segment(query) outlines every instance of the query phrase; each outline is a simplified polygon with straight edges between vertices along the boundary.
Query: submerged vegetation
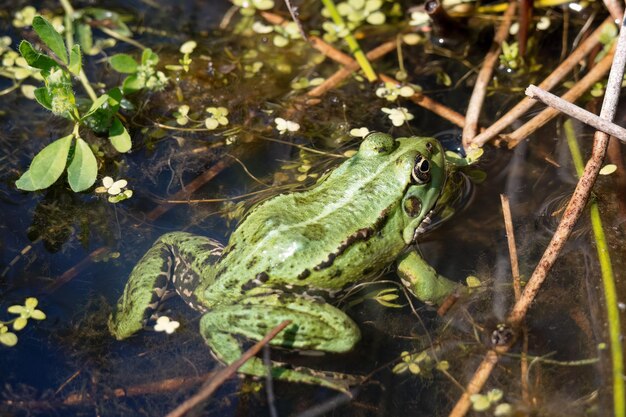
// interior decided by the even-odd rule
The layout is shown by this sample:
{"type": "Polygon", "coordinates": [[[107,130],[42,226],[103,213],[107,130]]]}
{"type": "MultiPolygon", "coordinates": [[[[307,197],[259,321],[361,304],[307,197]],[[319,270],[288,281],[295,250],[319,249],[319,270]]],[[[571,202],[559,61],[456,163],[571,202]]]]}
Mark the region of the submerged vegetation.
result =
{"type": "Polygon", "coordinates": [[[523,91],[532,83],[598,114],[603,97],[619,91],[622,74],[611,85],[607,77],[612,61],[618,62],[621,9],[611,2],[546,1],[498,3],[429,1],[418,5],[398,0],[297,1],[239,0],[213,2],[109,3],[93,7],[87,2],[61,0],[8,6],[0,14],[0,115],[6,128],[0,136],[3,214],[0,288],[2,309],[18,317],[0,321],[0,352],[3,356],[1,414],[125,415],[164,415],[196,392],[218,366],[198,334],[198,316],[171,299],[146,331],[123,346],[109,335],[104,321],[129,272],[154,239],[167,230],[190,230],[221,241],[255,204],[277,194],[308,188],[327,178],[327,172],[354,154],[366,136],[377,130],[400,136],[435,136],[444,144],[451,175],[438,202],[436,217],[417,248],[444,275],[466,284],[466,290],[433,307],[417,302],[391,272],[375,282],[352,286],[338,303],[361,327],[365,338],[352,353],[311,358],[283,352],[271,352],[292,365],[366,376],[349,399],[323,389],[268,380],[263,383],[222,378],[223,388],[204,402],[206,415],[240,414],[253,415],[321,415],[338,406],[340,415],[539,415],[626,415],[623,348],[625,298],[626,176],[622,143],[596,133],[593,148],[583,125],[548,108],[535,116],[523,91]]]}

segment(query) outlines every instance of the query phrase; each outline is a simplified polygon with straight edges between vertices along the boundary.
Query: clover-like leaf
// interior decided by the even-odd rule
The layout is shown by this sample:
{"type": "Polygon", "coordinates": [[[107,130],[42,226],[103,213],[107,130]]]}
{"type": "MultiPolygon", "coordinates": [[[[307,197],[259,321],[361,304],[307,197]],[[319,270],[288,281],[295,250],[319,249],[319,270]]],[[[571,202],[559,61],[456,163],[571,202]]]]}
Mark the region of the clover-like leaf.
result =
{"type": "Polygon", "coordinates": [[[18,49],[19,48],[20,53],[27,62],[29,66],[40,69],[47,72],[53,67],[59,67],[58,63],[53,59],[46,55],[36,51],[30,42],[24,40],[20,42],[18,49]]]}
{"type": "Polygon", "coordinates": [[[64,170],[67,162],[67,158],[72,140],[74,135],[69,135],[53,142],[47,146],[34,157],[29,168],[15,183],[16,187],[22,190],[29,191],[33,191],[47,188],[51,185],[60,177],[64,170]]]}
{"type": "Polygon", "coordinates": [[[68,65],[68,56],[65,44],[61,36],[54,28],[51,23],[41,16],[36,16],[33,20],[33,28],[41,39],[57,56],[64,64],[68,65]]]}
{"type": "Polygon", "coordinates": [[[109,129],[109,139],[114,147],[118,152],[123,153],[128,152],[132,146],[132,142],[130,136],[128,132],[119,119],[115,117],[111,126],[109,129]]]}
{"type": "Polygon", "coordinates": [[[79,192],[89,188],[94,184],[97,176],[97,162],[92,150],[86,142],[81,138],[77,138],[77,142],[75,147],[74,154],[67,170],[68,174],[68,181],[72,190],[75,192],[79,192]]]}

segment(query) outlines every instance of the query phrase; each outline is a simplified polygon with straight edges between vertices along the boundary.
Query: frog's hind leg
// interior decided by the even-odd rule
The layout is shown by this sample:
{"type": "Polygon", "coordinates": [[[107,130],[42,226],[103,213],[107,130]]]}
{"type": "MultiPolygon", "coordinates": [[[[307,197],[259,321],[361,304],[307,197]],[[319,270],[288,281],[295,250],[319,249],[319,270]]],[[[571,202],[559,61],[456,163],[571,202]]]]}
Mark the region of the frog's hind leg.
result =
{"type": "MultiPolygon", "coordinates": [[[[292,320],[290,324],[270,342],[271,345],[294,349],[301,349],[340,353],[350,351],[360,338],[360,331],[356,324],[342,311],[326,303],[296,295],[272,295],[252,297],[239,304],[219,307],[205,314],[200,321],[200,332],[217,358],[229,365],[241,356],[243,350],[235,336],[242,336],[255,341],[261,340],[265,334],[285,320],[292,320]]],[[[270,375],[275,379],[323,386],[348,393],[349,387],[362,382],[363,378],[352,375],[317,371],[307,368],[297,368],[287,367],[272,361],[270,375]]],[[[261,359],[255,357],[247,361],[238,371],[253,376],[266,376],[269,368],[261,359]]]]}
{"type": "Polygon", "coordinates": [[[201,278],[206,276],[207,269],[211,267],[221,254],[223,247],[220,243],[205,237],[183,232],[173,232],[161,236],[137,264],[131,273],[123,294],[120,298],[115,309],[109,318],[109,330],[119,340],[126,338],[143,328],[148,318],[171,292],[172,287],[181,296],[186,303],[199,310],[204,310],[197,301],[193,293],[201,278]]]}

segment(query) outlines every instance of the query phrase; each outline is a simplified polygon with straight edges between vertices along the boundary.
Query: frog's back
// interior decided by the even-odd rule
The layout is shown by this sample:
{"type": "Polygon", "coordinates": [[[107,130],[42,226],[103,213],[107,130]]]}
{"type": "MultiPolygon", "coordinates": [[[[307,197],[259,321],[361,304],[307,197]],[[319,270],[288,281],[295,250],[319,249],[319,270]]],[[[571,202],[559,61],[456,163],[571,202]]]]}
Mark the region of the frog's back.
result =
{"type": "MultiPolygon", "coordinates": [[[[399,161],[388,157],[352,158],[341,165],[325,180],[308,191],[277,196],[257,206],[246,218],[233,234],[217,271],[216,284],[224,289],[241,284],[242,292],[248,292],[256,286],[277,287],[284,285],[299,285],[332,291],[354,282],[357,275],[366,275],[374,271],[378,265],[390,262],[404,246],[400,233],[394,233],[394,237],[384,236],[383,229],[399,219],[394,215],[396,206],[400,203],[408,178],[384,173],[395,171],[394,165],[399,161]]],[[[393,229],[399,228],[394,224],[390,225],[393,229]]]]}

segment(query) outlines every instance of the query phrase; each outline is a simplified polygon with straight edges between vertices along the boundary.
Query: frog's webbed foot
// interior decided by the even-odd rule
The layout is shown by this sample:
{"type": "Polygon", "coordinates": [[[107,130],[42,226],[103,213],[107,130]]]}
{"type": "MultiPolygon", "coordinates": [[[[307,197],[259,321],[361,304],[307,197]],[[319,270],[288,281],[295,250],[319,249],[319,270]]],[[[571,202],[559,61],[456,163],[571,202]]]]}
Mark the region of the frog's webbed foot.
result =
{"type": "Polygon", "coordinates": [[[109,318],[109,330],[119,340],[126,338],[143,328],[150,315],[156,311],[164,300],[175,291],[189,304],[196,309],[201,309],[193,293],[198,284],[203,271],[217,260],[223,249],[222,245],[215,241],[205,237],[182,232],[173,232],[161,236],[137,264],[131,273],[123,294],[120,298],[115,309],[109,318]]]}
{"type": "MultiPolygon", "coordinates": [[[[360,338],[360,331],[354,322],[340,310],[328,304],[295,295],[277,294],[250,298],[241,304],[219,307],[205,314],[200,321],[200,331],[206,342],[219,360],[225,363],[230,364],[239,358],[243,352],[236,335],[258,341],[269,331],[285,320],[291,320],[291,324],[271,341],[271,345],[294,349],[303,349],[339,353],[349,351],[360,338]]],[[[324,372],[302,367],[293,367],[272,362],[269,371],[274,379],[322,386],[349,394],[349,388],[363,382],[364,378],[347,374],[324,372]]],[[[254,357],[247,362],[238,370],[242,373],[260,377],[267,376],[268,368],[261,359],[254,357]]]]}
{"type": "Polygon", "coordinates": [[[440,275],[423,259],[414,251],[412,250],[401,257],[398,262],[398,273],[402,282],[413,295],[422,302],[429,304],[439,304],[444,301],[447,296],[463,288],[462,285],[440,275]]]}

